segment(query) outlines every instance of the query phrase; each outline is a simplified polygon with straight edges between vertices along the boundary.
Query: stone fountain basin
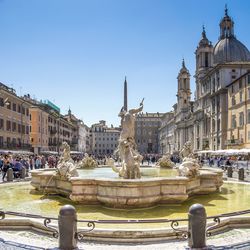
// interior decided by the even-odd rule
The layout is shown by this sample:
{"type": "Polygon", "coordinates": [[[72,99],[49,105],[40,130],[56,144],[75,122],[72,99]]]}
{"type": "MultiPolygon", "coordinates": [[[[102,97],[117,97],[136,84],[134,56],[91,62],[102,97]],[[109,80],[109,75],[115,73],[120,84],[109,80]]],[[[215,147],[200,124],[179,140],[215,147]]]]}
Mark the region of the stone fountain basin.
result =
{"type": "Polygon", "coordinates": [[[168,204],[181,203],[188,199],[190,196],[202,194],[207,194],[218,191],[223,183],[223,171],[218,169],[202,168],[199,175],[193,178],[183,177],[168,177],[140,179],[129,180],[127,179],[101,178],[95,178],[73,177],[68,180],[60,178],[56,173],[54,169],[49,169],[35,170],[31,171],[32,179],[30,184],[36,188],[34,189],[48,193],[56,193],[68,198],[75,202],[85,204],[101,204],[109,207],[118,208],[137,208],[148,207],[160,204],[168,204]]]}

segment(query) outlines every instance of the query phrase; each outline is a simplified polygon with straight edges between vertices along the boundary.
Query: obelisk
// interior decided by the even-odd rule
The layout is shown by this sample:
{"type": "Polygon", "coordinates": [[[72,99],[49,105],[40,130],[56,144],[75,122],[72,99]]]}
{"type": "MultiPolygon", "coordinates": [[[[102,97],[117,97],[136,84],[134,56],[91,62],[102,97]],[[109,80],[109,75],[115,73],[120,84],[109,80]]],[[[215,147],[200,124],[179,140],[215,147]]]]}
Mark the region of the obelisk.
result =
{"type": "Polygon", "coordinates": [[[127,99],[127,84],[126,77],[125,75],[124,88],[124,103],[123,107],[124,111],[127,111],[128,110],[127,99]]]}

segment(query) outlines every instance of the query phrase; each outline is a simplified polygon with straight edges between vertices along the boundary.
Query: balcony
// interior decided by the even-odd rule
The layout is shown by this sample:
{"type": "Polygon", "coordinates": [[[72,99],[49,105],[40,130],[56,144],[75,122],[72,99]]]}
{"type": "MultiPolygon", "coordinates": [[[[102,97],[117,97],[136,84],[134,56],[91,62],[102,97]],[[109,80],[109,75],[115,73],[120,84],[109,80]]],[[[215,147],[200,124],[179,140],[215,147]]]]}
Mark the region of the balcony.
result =
{"type": "Polygon", "coordinates": [[[225,145],[229,146],[242,145],[244,143],[243,139],[229,139],[231,140],[227,140],[225,143],[225,145]]]}
{"type": "Polygon", "coordinates": [[[15,143],[2,142],[1,144],[0,142],[0,147],[1,149],[14,150],[31,150],[31,148],[32,148],[30,144],[23,144],[25,143],[21,144],[15,143]]]}
{"type": "Polygon", "coordinates": [[[53,135],[57,133],[57,132],[56,128],[51,128],[53,129],[49,129],[51,130],[49,131],[51,135],[53,135]]]}

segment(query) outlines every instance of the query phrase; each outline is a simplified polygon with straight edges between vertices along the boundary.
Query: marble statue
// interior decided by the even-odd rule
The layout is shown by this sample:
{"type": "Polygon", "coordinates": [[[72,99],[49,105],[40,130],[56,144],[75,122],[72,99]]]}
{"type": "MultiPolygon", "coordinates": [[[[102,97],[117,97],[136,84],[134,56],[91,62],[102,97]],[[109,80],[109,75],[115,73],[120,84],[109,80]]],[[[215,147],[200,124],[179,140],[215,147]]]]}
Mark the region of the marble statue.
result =
{"type": "Polygon", "coordinates": [[[192,145],[191,141],[187,141],[184,145],[181,151],[180,150],[180,155],[183,160],[185,157],[189,157],[193,158],[193,154],[192,145]]]}
{"type": "Polygon", "coordinates": [[[98,164],[95,159],[94,159],[86,153],[84,155],[84,159],[83,157],[82,161],[79,162],[78,167],[81,168],[94,168],[98,166],[98,164]]]}
{"type": "Polygon", "coordinates": [[[157,161],[156,166],[159,166],[165,168],[172,168],[176,165],[171,161],[170,156],[170,154],[166,154],[164,155],[157,161]]]}
{"type": "Polygon", "coordinates": [[[105,165],[110,166],[114,166],[115,165],[115,161],[112,157],[108,158],[105,156],[105,165]]]}
{"type": "Polygon", "coordinates": [[[138,113],[142,111],[143,107],[143,99],[139,108],[127,111],[122,108],[119,114],[121,118],[121,125],[122,129],[118,143],[118,147],[115,153],[118,153],[119,157],[121,161],[121,165],[120,169],[113,165],[112,167],[114,171],[119,173],[119,176],[128,179],[132,179],[141,178],[140,168],[140,164],[142,160],[142,156],[138,152],[136,149],[136,144],[134,139],[135,133],[135,118],[138,113]]]}
{"type": "Polygon", "coordinates": [[[189,141],[185,143],[182,150],[181,150],[180,154],[183,160],[178,169],[179,175],[180,176],[192,177],[192,178],[197,176],[198,175],[199,175],[200,164],[199,164],[197,159],[195,159],[192,149],[192,143],[189,141]]]}
{"type": "Polygon", "coordinates": [[[57,167],[57,174],[63,178],[68,179],[71,177],[77,177],[78,175],[78,173],[75,164],[74,166],[74,162],[72,159],[70,155],[70,146],[66,143],[68,142],[63,142],[62,145],[63,149],[63,153],[59,160],[57,167]]]}

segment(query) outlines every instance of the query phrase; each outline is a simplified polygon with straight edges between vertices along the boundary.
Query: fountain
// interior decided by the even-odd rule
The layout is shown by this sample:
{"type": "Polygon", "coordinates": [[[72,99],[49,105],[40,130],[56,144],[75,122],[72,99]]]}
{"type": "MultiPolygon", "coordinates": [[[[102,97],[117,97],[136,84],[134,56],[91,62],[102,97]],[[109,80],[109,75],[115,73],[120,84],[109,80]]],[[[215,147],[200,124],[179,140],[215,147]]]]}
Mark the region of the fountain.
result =
{"type": "MultiPolygon", "coordinates": [[[[69,154],[70,150],[68,145],[64,143],[64,152],[57,169],[51,169],[33,170],[31,184],[35,189],[49,193],[55,193],[66,197],[76,203],[87,204],[101,204],[109,207],[122,208],[137,208],[148,207],[160,204],[171,204],[182,203],[192,196],[198,194],[209,194],[213,192],[218,191],[223,183],[222,176],[223,172],[221,170],[209,168],[201,168],[194,156],[190,141],[185,144],[181,153],[183,161],[178,170],[178,174],[173,177],[149,177],[145,178],[141,174],[140,163],[142,158],[136,149],[136,144],[134,138],[134,124],[136,114],[143,109],[143,100],[138,109],[132,109],[128,111],[122,109],[119,115],[122,119],[122,129],[119,141],[117,152],[121,160],[120,168],[115,166],[114,161],[110,161],[112,169],[120,176],[115,178],[101,176],[101,177],[90,176],[86,177],[85,175],[79,176],[79,170],[77,170],[69,154]]],[[[102,169],[96,168],[102,171],[102,169]]]]}

